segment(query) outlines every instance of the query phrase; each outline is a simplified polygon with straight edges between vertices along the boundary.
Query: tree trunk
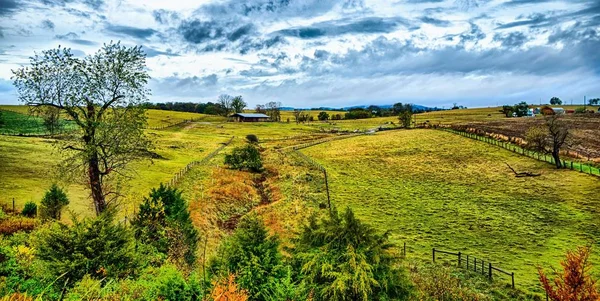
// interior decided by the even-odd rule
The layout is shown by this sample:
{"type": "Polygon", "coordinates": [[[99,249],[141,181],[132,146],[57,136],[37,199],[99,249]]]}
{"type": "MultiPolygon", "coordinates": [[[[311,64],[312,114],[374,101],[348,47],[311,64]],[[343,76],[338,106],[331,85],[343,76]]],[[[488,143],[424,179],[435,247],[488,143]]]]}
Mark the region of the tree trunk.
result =
{"type": "Polygon", "coordinates": [[[100,177],[100,172],[98,162],[98,158],[96,154],[93,154],[89,160],[88,165],[88,170],[89,182],[91,190],[91,193],[97,215],[101,214],[106,208],[106,204],[102,188],[100,177]]]}
{"type": "Polygon", "coordinates": [[[559,150],[555,149],[554,149],[552,153],[553,159],[554,157],[555,164],[557,169],[561,169],[562,167],[561,160],[560,162],[559,150]]]}

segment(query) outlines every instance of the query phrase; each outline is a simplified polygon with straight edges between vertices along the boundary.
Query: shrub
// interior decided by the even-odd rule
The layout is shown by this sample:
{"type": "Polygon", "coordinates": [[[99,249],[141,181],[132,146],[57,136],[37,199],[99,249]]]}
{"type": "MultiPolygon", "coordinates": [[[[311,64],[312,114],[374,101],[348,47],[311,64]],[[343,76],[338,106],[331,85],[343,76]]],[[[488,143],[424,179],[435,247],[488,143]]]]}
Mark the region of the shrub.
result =
{"type": "Polygon", "coordinates": [[[308,225],[304,226],[300,235],[295,241],[295,247],[293,254],[296,267],[301,271],[302,284],[314,291],[314,300],[371,300],[406,299],[410,292],[410,285],[404,271],[396,267],[395,263],[397,259],[390,249],[394,246],[388,242],[388,234],[380,235],[376,234],[373,228],[360,222],[349,208],[341,217],[336,210],[332,210],[327,217],[318,222],[314,214],[311,218],[308,225]]]}
{"type": "Polygon", "coordinates": [[[253,134],[250,134],[246,136],[247,141],[250,143],[259,143],[259,140],[257,136],[253,134]]]}
{"type": "Polygon", "coordinates": [[[463,283],[461,283],[461,279],[457,277],[449,267],[438,265],[427,265],[420,267],[411,269],[411,274],[416,290],[417,300],[490,300],[490,298],[478,293],[463,283]]]}
{"type": "Polygon", "coordinates": [[[159,189],[152,189],[150,196],[145,198],[136,217],[132,221],[132,226],[134,230],[135,237],[143,244],[147,244],[155,247],[157,251],[167,255],[177,262],[183,260],[189,265],[194,265],[196,258],[196,250],[199,237],[197,230],[193,226],[187,204],[181,194],[177,189],[160,184],[159,189]]]}
{"type": "Polygon", "coordinates": [[[22,215],[28,217],[35,217],[37,214],[37,207],[36,203],[30,201],[26,203],[22,211],[22,215]]]}
{"type": "Polygon", "coordinates": [[[41,202],[40,207],[40,214],[43,219],[51,219],[60,220],[62,209],[70,203],[65,192],[57,185],[53,184],[50,188],[45,194],[41,202]]]}
{"type": "Polygon", "coordinates": [[[267,300],[270,292],[278,281],[283,276],[281,264],[281,256],[278,251],[279,243],[278,238],[274,236],[269,236],[266,228],[262,220],[254,214],[243,217],[234,233],[220,248],[218,257],[215,261],[211,262],[211,266],[223,276],[231,274],[235,274],[237,278],[236,282],[244,289],[248,291],[249,299],[256,300],[267,300]]]}
{"type": "Polygon", "coordinates": [[[231,274],[227,276],[227,277],[213,283],[213,289],[210,295],[210,300],[219,301],[248,301],[248,295],[246,291],[242,289],[239,289],[235,281],[235,276],[231,274]]]}
{"type": "Polygon", "coordinates": [[[82,220],[73,219],[73,226],[68,226],[61,223],[56,223],[39,232],[38,243],[36,247],[38,256],[44,263],[49,271],[57,277],[62,277],[72,283],[81,280],[87,274],[96,279],[109,278],[122,278],[133,274],[137,266],[134,256],[134,244],[130,233],[124,225],[114,223],[114,210],[110,209],[95,218],[86,218],[82,220]]]}
{"type": "Polygon", "coordinates": [[[592,266],[589,262],[589,258],[591,250],[590,247],[579,247],[574,251],[568,251],[566,255],[566,260],[560,263],[563,268],[563,273],[555,272],[555,278],[552,280],[545,274],[541,267],[538,267],[539,278],[550,300],[555,301],[593,301],[600,300],[600,293],[596,286],[597,280],[592,279],[590,274],[592,266]]]}
{"type": "Polygon", "coordinates": [[[34,230],[38,224],[35,219],[31,218],[17,217],[7,217],[9,218],[0,219],[0,234],[6,235],[10,235],[20,231],[26,231],[26,232],[34,230]]]}
{"type": "Polygon", "coordinates": [[[225,164],[230,165],[230,168],[241,170],[248,170],[254,172],[260,172],[262,169],[262,163],[259,151],[255,146],[251,145],[246,145],[242,147],[237,147],[233,149],[232,153],[225,156],[225,164]]]}

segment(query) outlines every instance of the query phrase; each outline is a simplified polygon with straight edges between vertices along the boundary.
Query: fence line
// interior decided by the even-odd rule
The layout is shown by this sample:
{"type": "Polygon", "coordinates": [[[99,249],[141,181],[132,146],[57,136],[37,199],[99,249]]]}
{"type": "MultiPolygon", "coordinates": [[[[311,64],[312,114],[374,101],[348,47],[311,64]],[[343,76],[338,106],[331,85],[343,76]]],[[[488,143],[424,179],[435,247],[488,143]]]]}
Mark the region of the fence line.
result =
{"type": "Polygon", "coordinates": [[[168,124],[161,126],[152,127],[148,127],[145,129],[154,130],[160,130],[181,125],[192,122],[195,122],[200,120],[203,118],[193,118],[191,119],[185,119],[179,122],[168,124]]]}
{"type": "Polygon", "coordinates": [[[326,138],[321,140],[314,141],[305,143],[282,148],[283,149],[299,150],[320,144],[332,141],[350,138],[362,135],[364,135],[364,133],[357,133],[355,134],[351,134],[335,136],[330,138],[326,138]]]}
{"type": "Polygon", "coordinates": [[[166,184],[172,187],[178,184],[178,183],[192,167],[199,165],[205,164],[220,152],[220,151],[231,143],[235,137],[233,136],[226,142],[225,142],[220,146],[202,159],[197,161],[193,161],[188,164],[173,176],[173,178],[166,184]]]}
{"type": "MultiPolygon", "coordinates": [[[[523,147],[504,141],[467,132],[444,127],[439,127],[436,129],[456,134],[469,138],[504,148],[515,153],[519,154],[541,161],[553,164],[557,164],[552,156],[529,150],[523,147]]],[[[600,168],[578,162],[567,160],[560,160],[561,165],[565,168],[578,171],[587,174],[595,176],[600,176],[600,168]]]]}
{"type": "Polygon", "coordinates": [[[476,272],[488,277],[488,279],[493,280],[493,271],[506,275],[511,277],[511,283],[513,290],[515,287],[514,272],[508,272],[500,268],[496,267],[490,262],[488,261],[486,266],[485,260],[479,258],[479,262],[477,257],[467,255],[463,265],[463,255],[465,255],[460,252],[454,252],[439,250],[432,248],[432,257],[434,264],[436,261],[436,253],[446,254],[448,255],[457,256],[457,267],[463,267],[467,270],[476,272]],[[470,267],[471,261],[472,263],[470,267]]]}

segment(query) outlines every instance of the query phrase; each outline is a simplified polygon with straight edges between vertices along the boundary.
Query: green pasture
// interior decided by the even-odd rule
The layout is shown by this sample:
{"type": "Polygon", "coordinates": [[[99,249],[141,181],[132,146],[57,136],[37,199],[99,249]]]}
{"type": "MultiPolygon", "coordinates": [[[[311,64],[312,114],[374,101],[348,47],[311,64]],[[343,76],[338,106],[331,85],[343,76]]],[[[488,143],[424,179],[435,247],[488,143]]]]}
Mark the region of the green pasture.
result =
{"type": "MultiPolygon", "coordinates": [[[[382,231],[391,231],[393,241],[399,244],[407,243],[410,256],[430,261],[432,248],[453,251],[485,259],[506,270],[515,272],[517,287],[540,292],[536,266],[555,266],[564,257],[565,251],[580,245],[597,244],[600,237],[600,194],[600,181],[595,177],[568,170],[555,170],[552,165],[519,155],[501,148],[446,132],[425,129],[386,132],[331,142],[301,150],[327,168],[333,204],[338,207],[351,206],[359,216],[382,231]],[[516,178],[504,163],[509,164],[518,171],[542,173],[540,177],[516,178]]],[[[592,261],[598,264],[600,260],[597,249],[592,261]]]]}

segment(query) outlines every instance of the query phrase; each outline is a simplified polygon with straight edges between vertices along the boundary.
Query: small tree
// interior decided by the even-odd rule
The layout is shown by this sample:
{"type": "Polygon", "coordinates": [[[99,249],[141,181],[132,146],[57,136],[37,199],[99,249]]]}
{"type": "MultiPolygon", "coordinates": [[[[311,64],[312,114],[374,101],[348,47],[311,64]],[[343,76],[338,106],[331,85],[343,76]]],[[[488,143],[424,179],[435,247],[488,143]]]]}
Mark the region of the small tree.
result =
{"type": "Polygon", "coordinates": [[[27,202],[22,210],[22,215],[31,218],[36,216],[37,214],[37,204],[33,202],[29,201],[31,202],[27,202]]]}
{"type": "Polygon", "coordinates": [[[41,113],[42,119],[43,117],[43,122],[44,126],[48,132],[52,135],[56,134],[56,133],[60,132],[62,126],[60,118],[60,111],[58,108],[52,107],[48,107],[44,108],[40,108],[45,111],[41,113]]]}
{"type": "Polygon", "coordinates": [[[251,300],[267,300],[271,291],[274,287],[278,280],[284,276],[281,264],[281,256],[278,249],[279,245],[279,239],[275,236],[270,236],[262,220],[254,213],[243,218],[232,236],[221,246],[217,259],[211,263],[211,266],[223,276],[233,274],[237,275],[236,280],[240,287],[247,291],[251,300]]]}
{"type": "Polygon", "coordinates": [[[329,114],[327,112],[323,111],[318,114],[318,118],[320,121],[324,121],[329,119],[329,114]]]}
{"type": "Polygon", "coordinates": [[[590,274],[592,266],[589,261],[590,251],[590,247],[579,247],[574,251],[567,252],[565,261],[561,262],[563,269],[562,273],[555,272],[554,279],[550,279],[544,272],[542,268],[538,267],[539,278],[550,300],[555,301],[595,301],[600,300],[600,294],[596,284],[598,280],[592,279],[590,274]]]}
{"type": "Polygon", "coordinates": [[[403,126],[403,127],[408,128],[410,128],[412,122],[412,118],[413,114],[412,111],[406,110],[402,112],[401,112],[399,116],[399,119],[403,126]]]}
{"type": "Polygon", "coordinates": [[[589,102],[588,100],[590,106],[596,105],[600,104],[600,98],[591,98],[593,99],[589,99],[589,102]]]}
{"type": "Polygon", "coordinates": [[[273,121],[277,122],[281,120],[280,111],[281,103],[279,102],[268,102],[265,106],[266,110],[266,114],[268,115],[270,120],[273,121]]]}
{"type": "Polygon", "coordinates": [[[250,143],[256,144],[259,143],[259,140],[257,136],[253,134],[250,134],[246,136],[246,140],[250,143]]]}
{"type": "Polygon", "coordinates": [[[522,117],[527,115],[529,108],[528,104],[525,102],[520,102],[514,106],[513,110],[517,117],[522,117]]]}
{"type": "Polygon", "coordinates": [[[51,219],[60,220],[61,216],[62,209],[69,204],[68,198],[65,192],[56,184],[52,184],[50,188],[45,194],[41,202],[40,211],[42,218],[47,219],[51,219]]]}
{"type": "Polygon", "coordinates": [[[195,263],[196,255],[196,250],[199,237],[198,231],[193,226],[187,204],[182,196],[182,192],[174,188],[160,184],[159,189],[152,189],[150,196],[145,198],[139,208],[139,212],[136,217],[132,220],[132,225],[136,239],[145,244],[152,245],[160,252],[172,258],[175,262],[179,263],[183,259],[190,267],[195,263]]]}
{"type": "Polygon", "coordinates": [[[553,105],[562,105],[562,103],[563,103],[561,99],[557,97],[552,97],[550,100],[550,104],[553,105]]]}
{"type": "Polygon", "coordinates": [[[504,117],[510,118],[508,117],[513,117],[514,109],[514,107],[509,105],[504,105],[500,111],[501,112],[506,116],[504,117]]]}
{"type": "Polygon", "coordinates": [[[545,126],[534,126],[529,129],[526,134],[526,138],[529,148],[533,150],[552,155],[557,168],[563,168],[562,164],[560,160],[560,151],[567,142],[569,138],[569,129],[566,123],[562,121],[561,115],[547,115],[545,121],[545,126]]]}
{"type": "Polygon", "coordinates": [[[238,113],[242,113],[247,104],[243,99],[241,95],[234,97],[231,101],[231,105],[233,112],[238,113]]]}
{"type": "Polygon", "coordinates": [[[230,166],[230,168],[241,170],[248,170],[254,172],[260,172],[262,169],[262,163],[260,153],[256,147],[250,144],[248,144],[242,147],[238,147],[234,148],[231,154],[225,155],[225,159],[224,163],[230,166]]]}
{"type": "Polygon", "coordinates": [[[293,114],[294,117],[297,124],[299,124],[301,122],[301,118],[303,114],[302,110],[296,109],[294,109],[293,114]]]}

